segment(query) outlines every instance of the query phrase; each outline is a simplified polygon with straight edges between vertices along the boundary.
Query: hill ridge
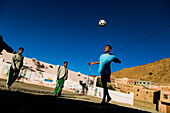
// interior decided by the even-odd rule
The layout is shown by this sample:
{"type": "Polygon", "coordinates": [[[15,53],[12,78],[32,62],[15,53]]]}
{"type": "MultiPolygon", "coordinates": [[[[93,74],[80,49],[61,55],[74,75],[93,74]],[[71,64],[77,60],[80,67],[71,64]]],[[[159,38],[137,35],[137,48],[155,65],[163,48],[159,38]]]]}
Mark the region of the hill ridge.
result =
{"type": "Polygon", "coordinates": [[[123,78],[136,79],[140,79],[148,81],[152,81],[156,83],[166,83],[170,84],[170,58],[165,58],[154,62],[142,65],[128,68],[125,68],[119,71],[115,72],[114,72],[110,75],[114,78],[123,78]]]}

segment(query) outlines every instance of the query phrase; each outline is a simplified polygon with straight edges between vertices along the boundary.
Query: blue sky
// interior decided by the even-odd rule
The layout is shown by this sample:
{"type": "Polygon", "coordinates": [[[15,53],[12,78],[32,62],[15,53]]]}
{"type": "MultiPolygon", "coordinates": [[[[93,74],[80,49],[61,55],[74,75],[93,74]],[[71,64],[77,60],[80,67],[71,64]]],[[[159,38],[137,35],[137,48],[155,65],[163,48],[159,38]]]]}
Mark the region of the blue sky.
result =
{"type": "MultiPolygon", "coordinates": [[[[68,69],[74,71],[89,75],[89,67],[88,62],[92,61],[97,61],[99,56],[104,52],[104,47],[108,44],[113,47],[112,53],[117,50],[118,50],[147,36],[170,24],[170,2],[167,0],[0,0],[0,33],[3,37],[5,42],[11,46],[16,52],[20,46],[25,48],[23,55],[30,58],[36,58],[37,60],[56,65],[63,65],[64,60],[69,62],[68,69]],[[99,27],[98,23],[100,19],[105,19],[107,24],[104,28],[99,27]]],[[[135,45],[114,54],[123,62],[120,64],[116,64],[112,63],[111,65],[112,72],[118,71],[122,69],[149,63],[166,58],[170,58],[170,27],[159,33],[135,45]]],[[[97,70],[99,65],[93,65],[91,71],[91,75],[98,75],[97,70]]]]}

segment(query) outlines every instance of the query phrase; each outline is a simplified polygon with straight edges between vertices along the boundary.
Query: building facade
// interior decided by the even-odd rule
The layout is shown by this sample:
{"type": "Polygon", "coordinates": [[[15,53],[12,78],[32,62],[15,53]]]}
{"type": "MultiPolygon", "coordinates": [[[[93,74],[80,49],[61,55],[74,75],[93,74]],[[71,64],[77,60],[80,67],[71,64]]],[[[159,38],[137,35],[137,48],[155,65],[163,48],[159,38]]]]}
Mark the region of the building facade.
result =
{"type": "Polygon", "coordinates": [[[166,113],[170,113],[170,86],[165,86],[161,87],[160,99],[159,104],[159,111],[166,113]]]}

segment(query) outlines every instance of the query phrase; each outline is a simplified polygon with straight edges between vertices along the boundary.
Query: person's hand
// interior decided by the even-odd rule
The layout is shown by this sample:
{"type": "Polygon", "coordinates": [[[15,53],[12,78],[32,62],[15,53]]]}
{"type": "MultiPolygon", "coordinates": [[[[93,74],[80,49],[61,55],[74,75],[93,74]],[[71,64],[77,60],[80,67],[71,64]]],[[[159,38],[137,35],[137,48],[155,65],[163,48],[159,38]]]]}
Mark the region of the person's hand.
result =
{"type": "Polygon", "coordinates": [[[93,62],[90,62],[87,64],[92,65],[93,65],[93,62]]]}
{"type": "Polygon", "coordinates": [[[14,72],[16,69],[17,68],[13,68],[14,72]]]}
{"type": "Polygon", "coordinates": [[[57,76],[57,80],[59,80],[59,76],[57,76]]]}

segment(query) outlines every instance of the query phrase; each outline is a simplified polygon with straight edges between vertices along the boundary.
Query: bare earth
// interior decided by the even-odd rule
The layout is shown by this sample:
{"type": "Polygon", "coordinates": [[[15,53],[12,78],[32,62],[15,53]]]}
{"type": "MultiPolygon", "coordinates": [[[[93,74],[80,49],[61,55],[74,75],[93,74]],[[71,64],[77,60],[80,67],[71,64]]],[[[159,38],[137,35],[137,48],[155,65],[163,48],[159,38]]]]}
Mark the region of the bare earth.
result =
{"type": "Polygon", "coordinates": [[[132,106],[114,102],[110,102],[110,104],[102,106],[100,105],[101,99],[95,97],[84,95],[74,93],[65,91],[63,91],[62,96],[63,97],[56,97],[52,94],[54,89],[46,87],[38,86],[35,85],[18,82],[16,82],[12,85],[10,89],[5,88],[5,86],[6,80],[0,79],[0,113],[23,113],[42,112],[53,113],[57,112],[70,113],[99,113],[149,113],[153,112],[157,113],[159,112],[148,109],[135,106],[132,106]]]}

